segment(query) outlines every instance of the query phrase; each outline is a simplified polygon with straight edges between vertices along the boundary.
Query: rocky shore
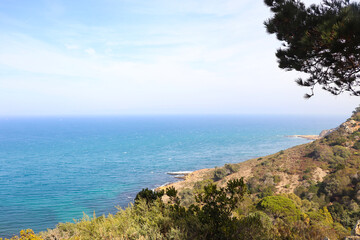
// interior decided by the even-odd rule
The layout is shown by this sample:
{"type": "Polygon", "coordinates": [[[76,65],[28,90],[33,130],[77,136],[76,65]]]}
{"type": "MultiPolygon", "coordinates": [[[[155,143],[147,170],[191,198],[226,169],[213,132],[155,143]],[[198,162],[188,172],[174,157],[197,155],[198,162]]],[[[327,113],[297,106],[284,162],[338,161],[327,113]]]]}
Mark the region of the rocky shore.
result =
{"type": "Polygon", "coordinates": [[[332,129],[324,130],[318,135],[294,135],[286,136],[286,137],[303,138],[309,140],[316,140],[326,136],[335,130],[337,129],[335,128],[332,129]]]}

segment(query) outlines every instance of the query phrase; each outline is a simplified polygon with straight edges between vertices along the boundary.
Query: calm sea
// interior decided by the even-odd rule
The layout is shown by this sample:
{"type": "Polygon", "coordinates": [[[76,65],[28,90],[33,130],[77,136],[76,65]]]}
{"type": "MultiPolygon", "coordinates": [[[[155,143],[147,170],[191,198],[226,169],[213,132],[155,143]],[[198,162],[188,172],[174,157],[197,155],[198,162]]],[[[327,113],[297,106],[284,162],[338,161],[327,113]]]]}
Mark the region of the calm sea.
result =
{"type": "Polygon", "coordinates": [[[176,179],[166,173],[172,171],[188,171],[244,161],[244,160],[269,154],[309,141],[298,138],[288,138],[283,136],[297,134],[318,134],[321,130],[335,127],[347,119],[340,116],[323,117],[309,116],[259,116],[148,116],[63,118],[59,117],[43,118],[18,118],[0,119],[0,237],[8,237],[25,228],[33,228],[36,232],[55,227],[58,222],[66,222],[81,218],[84,213],[91,214],[95,211],[97,215],[117,212],[115,206],[126,207],[133,199],[137,192],[144,188],[154,188],[176,179]]]}

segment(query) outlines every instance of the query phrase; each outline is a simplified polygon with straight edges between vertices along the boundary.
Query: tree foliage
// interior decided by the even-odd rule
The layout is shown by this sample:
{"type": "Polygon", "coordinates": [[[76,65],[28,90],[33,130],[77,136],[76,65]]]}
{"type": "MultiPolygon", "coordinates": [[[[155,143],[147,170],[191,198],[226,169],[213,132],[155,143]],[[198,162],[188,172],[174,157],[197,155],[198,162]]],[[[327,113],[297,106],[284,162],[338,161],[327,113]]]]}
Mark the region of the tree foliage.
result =
{"type": "Polygon", "coordinates": [[[196,214],[199,218],[200,222],[207,226],[207,234],[209,239],[224,239],[224,235],[229,239],[231,239],[231,235],[235,232],[235,225],[234,218],[232,218],[232,212],[243,199],[248,190],[243,178],[239,179],[231,180],[227,183],[227,188],[218,188],[216,184],[211,184],[204,187],[204,192],[196,196],[196,200],[200,207],[201,208],[194,208],[196,214]]]}
{"type": "Polygon", "coordinates": [[[149,205],[155,201],[156,199],[160,198],[164,195],[164,191],[159,191],[159,192],[151,190],[147,188],[146,189],[142,189],[136,196],[135,199],[135,203],[136,203],[141,199],[145,199],[147,205],[149,205]]]}
{"type": "Polygon", "coordinates": [[[304,95],[308,98],[314,95],[314,87],[318,85],[332,94],[337,95],[343,92],[348,92],[353,95],[360,97],[360,4],[355,2],[351,3],[347,0],[325,0],[320,4],[307,7],[299,0],[265,0],[265,4],[269,6],[274,15],[264,23],[269,34],[276,34],[277,39],[283,42],[282,48],[278,49],[276,54],[279,63],[279,67],[288,71],[293,70],[306,73],[307,77],[297,79],[296,82],[301,86],[310,87],[311,93],[304,95]]]}

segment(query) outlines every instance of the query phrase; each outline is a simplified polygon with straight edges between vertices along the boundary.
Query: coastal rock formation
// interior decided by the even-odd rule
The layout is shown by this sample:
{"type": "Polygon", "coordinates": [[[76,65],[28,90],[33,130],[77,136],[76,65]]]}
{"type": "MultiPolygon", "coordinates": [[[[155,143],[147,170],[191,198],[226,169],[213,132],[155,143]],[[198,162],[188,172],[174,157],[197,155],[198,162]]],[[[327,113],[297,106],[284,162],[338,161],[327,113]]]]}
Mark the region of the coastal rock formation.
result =
{"type": "Polygon", "coordinates": [[[319,139],[319,136],[317,135],[292,135],[288,137],[303,138],[309,140],[315,140],[319,139]]]}
{"type": "Polygon", "coordinates": [[[335,130],[337,129],[335,128],[331,128],[333,129],[324,130],[320,132],[319,137],[321,138],[326,136],[331,133],[335,130]]]}
{"type": "Polygon", "coordinates": [[[344,239],[346,240],[359,240],[360,238],[360,220],[358,220],[351,232],[352,236],[349,236],[344,239]]]}
{"type": "MultiPolygon", "coordinates": [[[[310,140],[317,140],[317,139],[325,137],[336,130],[338,128],[334,128],[330,129],[321,131],[319,135],[293,135],[288,137],[298,137],[310,140]]],[[[347,129],[349,129],[346,124],[346,126],[343,126],[347,129]]]]}
{"type": "Polygon", "coordinates": [[[352,235],[355,236],[360,236],[360,220],[358,220],[356,224],[352,230],[352,235]]]}
{"type": "Polygon", "coordinates": [[[358,130],[360,127],[359,121],[356,121],[351,119],[346,122],[342,124],[341,124],[339,128],[345,131],[346,133],[351,134],[358,130]]]}

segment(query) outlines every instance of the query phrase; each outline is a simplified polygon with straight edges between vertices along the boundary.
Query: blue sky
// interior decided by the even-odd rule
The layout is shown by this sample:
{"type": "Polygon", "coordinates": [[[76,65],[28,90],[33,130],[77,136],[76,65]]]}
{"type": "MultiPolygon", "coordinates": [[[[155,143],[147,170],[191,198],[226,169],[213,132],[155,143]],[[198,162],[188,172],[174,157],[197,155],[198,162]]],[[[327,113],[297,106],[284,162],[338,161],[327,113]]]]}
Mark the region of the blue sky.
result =
{"type": "Polygon", "coordinates": [[[288,72],[278,69],[274,53],[280,45],[273,36],[267,35],[262,22],[271,15],[262,1],[244,0],[181,0],[169,0],[141,1],[135,0],[71,1],[49,0],[29,1],[0,0],[0,116],[27,115],[69,115],[166,114],[349,114],[359,103],[358,98],[345,95],[335,97],[317,88],[315,97],[305,101],[302,96],[309,90],[297,86],[294,81],[301,74],[294,72],[288,72]]]}

